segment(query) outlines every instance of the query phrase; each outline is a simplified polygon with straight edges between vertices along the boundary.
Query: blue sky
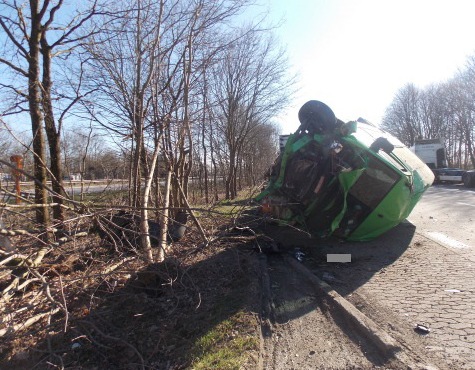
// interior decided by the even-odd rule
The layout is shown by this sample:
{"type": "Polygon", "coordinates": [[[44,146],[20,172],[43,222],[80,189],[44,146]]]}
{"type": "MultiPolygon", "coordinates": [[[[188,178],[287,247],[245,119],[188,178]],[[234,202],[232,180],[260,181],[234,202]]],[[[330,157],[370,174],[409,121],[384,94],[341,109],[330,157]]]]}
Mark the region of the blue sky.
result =
{"type": "Polygon", "coordinates": [[[346,121],[363,117],[374,123],[379,124],[383,115],[398,89],[410,82],[422,88],[432,83],[443,82],[453,77],[459,68],[464,66],[467,56],[475,54],[475,1],[466,0],[320,0],[261,0],[263,5],[269,9],[269,20],[276,22],[283,19],[283,25],[275,31],[288,52],[293,71],[300,74],[300,90],[291,107],[277,120],[284,133],[294,132],[298,126],[297,112],[300,106],[307,101],[314,99],[323,101],[331,107],[339,118],[346,121]]]}
{"type": "MultiPolygon", "coordinates": [[[[363,117],[374,123],[379,124],[384,113],[398,89],[411,82],[422,88],[432,83],[442,82],[454,76],[458,68],[462,68],[467,57],[475,54],[475,0],[257,0],[260,6],[254,9],[255,15],[267,9],[269,22],[282,24],[275,32],[287,50],[292,67],[290,72],[300,74],[300,90],[291,105],[276,121],[281,127],[283,133],[294,132],[298,126],[297,111],[305,101],[314,99],[323,101],[333,109],[338,118],[346,121],[363,117]]],[[[29,129],[29,123],[17,125],[29,129]]]]}

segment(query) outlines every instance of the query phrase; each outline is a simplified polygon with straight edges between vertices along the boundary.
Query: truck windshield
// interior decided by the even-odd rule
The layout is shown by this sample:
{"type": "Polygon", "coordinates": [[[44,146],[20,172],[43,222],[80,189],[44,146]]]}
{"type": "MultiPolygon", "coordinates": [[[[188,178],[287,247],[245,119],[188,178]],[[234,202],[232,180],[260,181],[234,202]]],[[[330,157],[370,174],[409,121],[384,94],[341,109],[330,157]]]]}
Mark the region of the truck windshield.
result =
{"type": "Polygon", "coordinates": [[[372,125],[366,123],[358,122],[357,130],[353,134],[360,142],[369,147],[377,138],[382,137],[386,138],[390,143],[394,145],[394,149],[390,155],[381,150],[377,154],[389,162],[395,167],[407,175],[411,175],[406,171],[417,171],[422,178],[427,183],[431,183],[433,178],[433,173],[409,148],[405,147],[403,143],[393,136],[372,125]]]}
{"type": "Polygon", "coordinates": [[[394,147],[393,153],[398,159],[404,162],[406,166],[413,171],[417,171],[420,176],[424,182],[429,184],[432,183],[434,176],[432,171],[407,147],[394,147]]]}
{"type": "Polygon", "coordinates": [[[393,136],[383,131],[377,127],[367,123],[359,122],[357,124],[357,130],[352,135],[358,139],[362,143],[368,147],[370,147],[373,142],[378,138],[382,137],[386,138],[389,142],[395,146],[400,147],[404,147],[403,143],[393,136]]]}
{"type": "Polygon", "coordinates": [[[374,157],[370,155],[368,162],[368,166],[350,190],[350,194],[353,196],[365,205],[372,209],[376,208],[381,201],[391,189],[401,176],[397,172],[374,157]]]}

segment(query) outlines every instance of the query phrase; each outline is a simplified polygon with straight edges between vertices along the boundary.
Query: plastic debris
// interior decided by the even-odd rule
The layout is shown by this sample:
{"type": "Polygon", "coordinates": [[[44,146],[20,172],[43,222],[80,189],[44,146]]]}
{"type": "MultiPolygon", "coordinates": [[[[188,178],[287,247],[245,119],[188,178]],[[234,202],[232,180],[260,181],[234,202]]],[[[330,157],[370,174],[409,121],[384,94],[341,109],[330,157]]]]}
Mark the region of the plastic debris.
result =
{"type": "Polygon", "coordinates": [[[444,291],[447,291],[445,292],[454,293],[460,293],[461,291],[457,289],[448,289],[444,291]]]}
{"type": "Polygon", "coordinates": [[[334,276],[327,272],[324,272],[322,276],[322,278],[324,281],[331,282],[336,281],[336,278],[334,276]]]}
{"type": "Polygon", "coordinates": [[[430,329],[428,326],[420,324],[417,324],[414,329],[417,333],[424,335],[425,335],[429,334],[431,330],[430,329]]]}
{"type": "Polygon", "coordinates": [[[299,248],[296,248],[294,253],[294,257],[300,262],[303,262],[305,256],[305,252],[304,254],[299,248]]]}

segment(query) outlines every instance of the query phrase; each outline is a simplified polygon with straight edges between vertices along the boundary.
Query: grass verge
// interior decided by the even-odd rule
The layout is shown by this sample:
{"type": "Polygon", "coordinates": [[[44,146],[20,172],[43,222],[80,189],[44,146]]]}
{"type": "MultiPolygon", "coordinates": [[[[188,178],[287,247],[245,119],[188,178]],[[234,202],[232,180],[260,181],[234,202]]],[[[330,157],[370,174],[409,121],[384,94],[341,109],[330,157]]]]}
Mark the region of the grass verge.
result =
{"type": "Polygon", "coordinates": [[[250,314],[240,311],[231,317],[221,322],[198,339],[195,343],[193,354],[192,368],[198,370],[203,369],[218,369],[229,370],[240,369],[248,358],[248,351],[258,351],[259,347],[258,339],[249,332],[253,319],[250,314]]]}

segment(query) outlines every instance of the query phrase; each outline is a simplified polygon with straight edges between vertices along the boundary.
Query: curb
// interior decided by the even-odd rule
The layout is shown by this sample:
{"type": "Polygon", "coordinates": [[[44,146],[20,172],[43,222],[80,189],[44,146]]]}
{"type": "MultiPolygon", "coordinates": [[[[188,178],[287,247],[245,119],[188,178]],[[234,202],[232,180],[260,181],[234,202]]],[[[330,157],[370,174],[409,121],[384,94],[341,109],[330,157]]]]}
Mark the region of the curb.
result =
{"type": "Polygon", "coordinates": [[[290,257],[286,256],[286,261],[295,269],[311,281],[319,290],[324,292],[331,301],[341,310],[342,310],[356,327],[360,333],[375,344],[377,348],[387,356],[396,358],[410,369],[416,369],[437,370],[437,367],[427,364],[415,363],[403,351],[400,345],[396,340],[383,330],[371,319],[365,315],[352,304],[335,291],[330,285],[320,279],[314,274],[299,262],[290,257]]]}

